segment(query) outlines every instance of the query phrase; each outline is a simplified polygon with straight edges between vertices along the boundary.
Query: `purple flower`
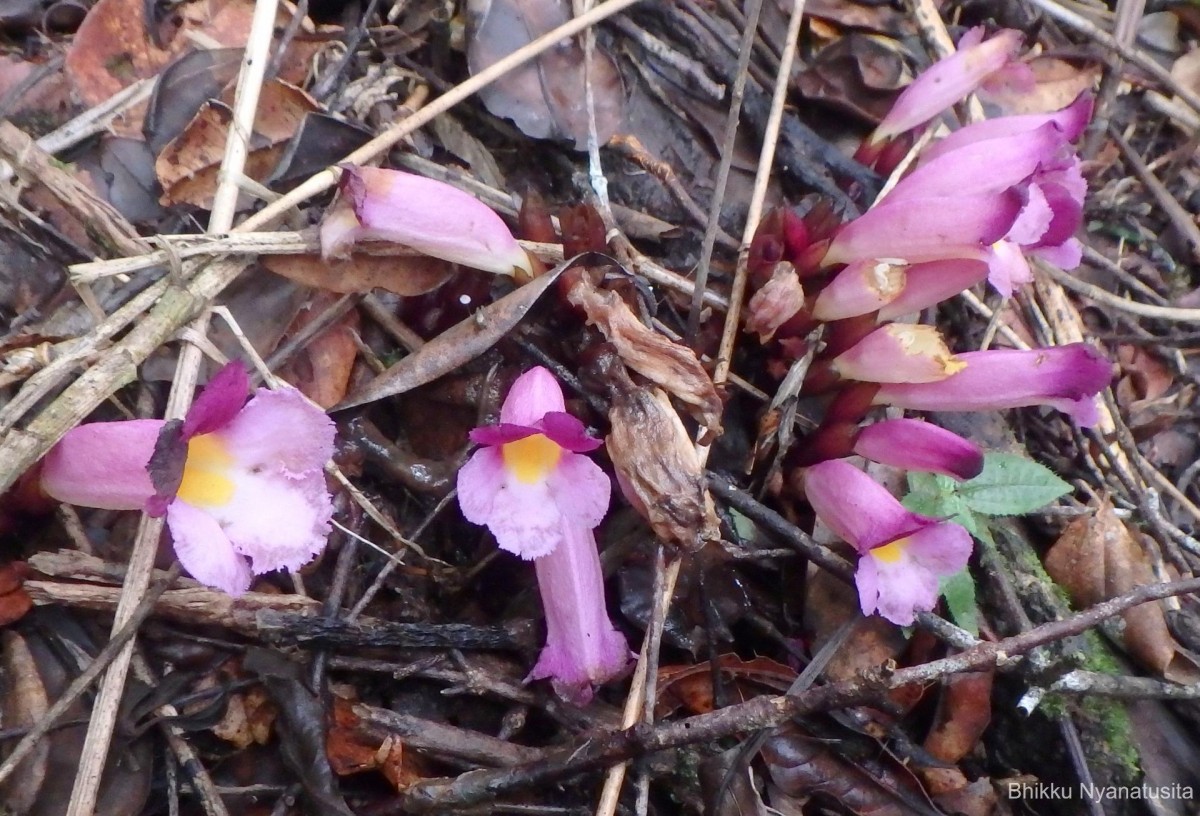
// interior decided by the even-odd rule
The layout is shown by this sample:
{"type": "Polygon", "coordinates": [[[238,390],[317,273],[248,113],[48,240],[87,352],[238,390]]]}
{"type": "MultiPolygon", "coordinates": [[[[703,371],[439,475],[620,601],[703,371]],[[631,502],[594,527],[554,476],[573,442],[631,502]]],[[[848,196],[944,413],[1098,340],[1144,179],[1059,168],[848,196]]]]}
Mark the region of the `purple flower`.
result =
{"type": "Polygon", "coordinates": [[[903,418],[875,422],[860,430],[854,442],[853,453],[873,461],[904,469],[939,473],[959,479],[970,479],[979,474],[983,467],[983,453],[979,446],[945,429],[931,423],[914,419],[903,418]]]}
{"type": "Polygon", "coordinates": [[[248,375],[240,363],[230,363],[219,372],[197,398],[182,425],[161,420],[138,420],[81,425],[69,432],[45,457],[41,479],[46,494],[76,505],[115,509],[143,509],[155,516],[165,513],[179,562],[198,581],[237,596],[248,589],[253,575],[281,569],[296,570],[324,550],[333,508],[322,470],[332,454],[335,430],[330,419],[293,389],[274,391],[259,389],[247,403],[248,375]]]}
{"type": "Polygon", "coordinates": [[[942,380],[961,370],[964,366],[949,350],[937,329],[932,326],[912,324],[888,324],[873,331],[853,346],[833,359],[831,368],[843,378],[875,383],[924,383],[942,380]]]}
{"type": "Polygon", "coordinates": [[[534,561],[547,622],[547,643],[529,679],[551,678],[559,695],[583,704],[591,699],[593,687],[622,673],[630,658],[627,643],[610,621],[605,604],[602,575],[593,530],[601,522],[609,503],[610,483],[603,471],[582,453],[596,449],[602,442],[588,436],[581,422],[565,412],[565,401],[558,383],[549,371],[537,366],[516,379],[502,406],[499,425],[474,429],[470,439],[482,445],[458,473],[458,497],[463,514],[469,521],[489,527],[501,548],[534,561]]]}
{"type": "Polygon", "coordinates": [[[875,404],[891,405],[914,410],[949,411],[980,411],[1040,405],[1048,405],[1065,412],[1080,426],[1091,426],[1098,420],[1094,397],[1111,381],[1111,364],[1093,347],[1085,343],[1076,343],[1063,346],[1030,350],[995,350],[961,353],[955,358],[965,365],[960,371],[938,382],[924,383],[886,384],[880,387],[874,399],[875,404]]]}
{"type": "Polygon", "coordinates": [[[374,238],[393,241],[433,257],[498,274],[513,275],[516,269],[529,276],[532,269],[529,259],[499,216],[473,196],[447,184],[423,177],[393,170],[345,165],[340,183],[341,197],[325,216],[320,229],[322,253],[326,258],[344,253],[355,241],[374,238]]]}
{"type": "Polygon", "coordinates": [[[970,535],[959,525],[922,516],[908,511],[884,488],[863,472],[844,461],[832,460],[808,468],[805,483],[806,495],[816,514],[833,532],[853,546],[860,556],[855,577],[862,611],[868,615],[876,612],[893,623],[904,626],[912,625],[917,612],[932,610],[939,598],[938,579],[958,572],[966,566],[972,547],[970,535]]]}
{"type": "Polygon", "coordinates": [[[1022,39],[1021,32],[1005,29],[985,41],[983,28],[977,26],[963,35],[954,54],[940,60],[919,75],[900,95],[889,112],[871,136],[871,143],[878,143],[924,124],[982,86],[1004,84],[1015,86],[1031,86],[1033,78],[1029,68],[1014,60],[1022,39]]]}

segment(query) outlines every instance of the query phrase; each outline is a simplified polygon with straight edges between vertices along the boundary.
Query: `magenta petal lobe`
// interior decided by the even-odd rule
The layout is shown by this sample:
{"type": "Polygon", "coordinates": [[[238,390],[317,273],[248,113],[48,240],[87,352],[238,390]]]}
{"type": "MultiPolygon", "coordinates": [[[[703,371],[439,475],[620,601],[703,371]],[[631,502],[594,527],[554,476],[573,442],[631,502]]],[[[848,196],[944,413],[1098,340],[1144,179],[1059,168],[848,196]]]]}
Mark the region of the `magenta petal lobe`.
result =
{"type": "Polygon", "coordinates": [[[68,432],[45,456],[41,476],[41,487],[50,496],[64,502],[81,506],[120,510],[141,509],[156,492],[147,468],[160,432],[165,423],[161,420],[131,420],[133,421],[92,423],[79,426],[68,432]]]}

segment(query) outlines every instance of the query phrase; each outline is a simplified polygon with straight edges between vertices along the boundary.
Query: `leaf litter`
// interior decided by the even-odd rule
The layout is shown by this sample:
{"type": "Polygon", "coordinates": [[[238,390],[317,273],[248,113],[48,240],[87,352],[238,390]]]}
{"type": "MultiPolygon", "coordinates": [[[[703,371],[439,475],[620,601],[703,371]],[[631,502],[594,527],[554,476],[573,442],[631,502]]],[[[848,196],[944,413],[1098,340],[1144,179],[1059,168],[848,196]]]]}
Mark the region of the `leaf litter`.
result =
{"type": "MultiPolygon", "coordinates": [[[[540,231],[509,221],[552,272],[514,283],[413,253],[387,255],[368,243],[329,263],[310,252],[262,255],[217,302],[230,307],[254,351],[338,420],[343,441],[334,462],[361,496],[336,491],[338,530],[327,553],[295,576],[262,579],[252,600],[235,602],[180,578],[142,625],[141,648],[178,713],[139,735],[119,727],[96,813],[200,812],[216,794],[231,812],[397,812],[466,770],[484,767],[481,738],[511,746],[522,804],[592,810],[594,782],[547,785],[524,766],[578,750],[616,726],[629,685],[613,682],[582,710],[525,678],[536,652],[528,637],[487,641],[482,626],[534,632],[540,625],[533,572],[505,557],[444,498],[469,450],[466,432],[494,417],[505,389],[523,369],[546,364],[565,384],[568,411],[608,443],[597,457],[623,491],[599,532],[614,621],[636,648],[654,617],[654,564],[661,544],[684,564],[663,637],[655,729],[780,694],[856,611],[854,589],[798,555],[794,539],[812,530],[811,510],[782,475],[747,472],[763,399],[777,388],[779,361],[744,334],[731,366],[737,380],[716,386],[713,371],[722,313],[714,307],[687,338],[688,287],[704,228],[677,193],[709,209],[742,5],[646,4],[599,31],[587,66],[583,40],[567,40],[376,160],[389,168],[411,153],[511,211],[538,194],[549,211],[596,202],[590,227],[547,217],[540,231]],[[319,620],[400,622],[425,636],[421,646],[358,645],[349,625],[310,640],[270,641],[255,627],[290,613],[301,630],[319,620]],[[646,152],[601,151],[614,211],[671,228],[639,232],[632,253],[586,180],[590,80],[598,145],[617,138],[646,152]],[[708,490],[709,467],[782,514],[771,525],[737,516],[708,490]],[[388,709],[427,724],[419,738],[374,714],[388,709]],[[652,162],[665,162],[680,188],[669,187],[652,162]],[[693,442],[713,445],[706,464],[693,442]]],[[[1068,615],[1055,586],[1080,610],[1164,580],[1188,579],[1196,568],[1195,412],[1188,256],[1157,238],[1179,228],[1101,134],[1088,164],[1087,240],[1116,264],[1082,273],[1128,300],[1183,310],[1150,318],[1080,294],[1075,320],[1121,362],[1114,427],[1085,438],[1035,408],[1004,417],[1018,455],[973,482],[912,481],[908,506],[962,522],[1006,553],[1014,530],[1045,574],[984,550],[970,567],[972,594],[943,610],[957,620],[968,605],[986,642],[1068,615]],[[1050,503],[1052,510],[1013,526],[1004,519],[1050,503]],[[1025,468],[1042,461],[1065,482],[1025,468]]],[[[1139,783],[1135,748],[1166,721],[1197,722],[1196,703],[1177,699],[1130,720],[1106,697],[1104,728],[1068,693],[1020,727],[1012,699],[1074,670],[1183,688],[1196,684],[1195,596],[1131,608],[1098,630],[1129,662],[1088,641],[1078,657],[1046,651],[1024,669],[955,673],[788,723],[753,757],[726,756],[717,738],[677,746],[653,772],[648,809],[658,813],[744,808],[865,813],[1005,812],[1009,779],[1139,783]],[[747,761],[749,784],[725,791],[718,780],[747,761]]],[[[10,50],[0,63],[0,110],[37,138],[75,112],[41,66],[61,53],[73,94],[88,108],[145,79],[155,90],[57,161],[145,236],[197,231],[217,185],[253,4],[237,0],[156,7],[102,0],[82,18],[39,4],[10,3],[0,13],[5,34],[43,28],[47,52],[10,50]]],[[[373,132],[581,11],[564,1],[494,0],[456,7],[417,1],[357,19],[282,7],[275,28],[291,45],[265,82],[249,150],[239,211],[244,216],[359,148],[373,132]]],[[[106,637],[134,526],[126,513],[51,510],[32,474],[0,498],[0,530],[11,559],[0,572],[5,729],[32,728],[106,637]],[[31,574],[26,558],[60,549],[70,568],[31,574]]],[[[770,200],[812,211],[817,196],[856,195],[843,152],[884,116],[906,81],[930,61],[914,36],[927,24],[884,3],[811,2],[806,64],[795,76],[770,200]]],[[[63,278],[68,263],[122,254],[70,197],[31,183],[0,207],[0,405],[97,321],[63,278]],[[78,337],[39,332],[43,314],[71,312],[78,337]]],[[[1175,107],[1117,88],[1106,110],[1193,220],[1197,169],[1184,147],[1197,30],[1193,16],[1171,10],[1177,33],[1152,40],[1180,83],[1174,89],[1134,71],[1125,75],[1175,107]]],[[[1039,2],[1001,16],[965,6],[963,24],[1021,25],[1036,44],[1033,90],[1006,101],[1010,113],[1057,110],[1112,66],[1085,29],[1013,22],[1039,2]]],[[[83,696],[2,787],[6,807],[20,813],[63,813],[80,750],[93,699],[83,696]]],[[[957,651],[877,619],[857,624],[822,675],[827,683],[853,683],[865,672],[918,667],[957,651]]],[[[942,316],[965,346],[1043,342],[1065,312],[1042,288],[988,320],[987,305],[953,301],[942,316]]],[[[783,28],[770,25],[751,54],[749,96],[721,226],[740,232],[783,28]]],[[[159,417],[172,371],[166,349],[93,418],[159,417]]],[[[113,278],[109,312],[162,275],[173,281],[191,270],[176,261],[150,275],[113,278]]],[[[1199,784],[1192,763],[1141,760],[1159,789],[1199,784]]],[[[280,229],[303,230],[317,224],[329,199],[315,197],[284,213],[280,229]]],[[[727,298],[737,254],[717,251],[714,289],[727,298]]],[[[237,333],[213,331],[213,354],[243,357],[237,333]]],[[[820,397],[799,400],[798,427],[821,421],[820,397]]],[[[1199,751],[1186,732],[1167,752],[1199,751]]],[[[836,558],[853,555],[832,539],[818,542],[836,558]]],[[[765,0],[777,22],[789,4],[765,0]]],[[[125,705],[143,700],[130,684],[125,705]]]]}

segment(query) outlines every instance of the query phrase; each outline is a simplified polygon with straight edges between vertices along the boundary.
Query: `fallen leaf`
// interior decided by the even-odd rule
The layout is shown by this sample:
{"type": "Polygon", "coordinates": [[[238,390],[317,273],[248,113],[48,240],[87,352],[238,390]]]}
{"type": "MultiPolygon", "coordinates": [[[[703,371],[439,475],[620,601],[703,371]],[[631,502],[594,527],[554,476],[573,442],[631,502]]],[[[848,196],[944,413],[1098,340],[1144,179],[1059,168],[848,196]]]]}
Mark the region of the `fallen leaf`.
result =
{"type": "MultiPolygon", "coordinates": [[[[534,138],[571,139],[578,150],[586,149],[588,136],[588,116],[584,80],[584,51],[575,39],[561,43],[532,62],[515,68],[479,92],[490,113],[511,120],[527,135],[534,138]]],[[[472,0],[468,3],[469,35],[467,54],[471,74],[477,74],[542,35],[569,20],[570,10],[567,0],[472,0]]],[[[588,73],[593,87],[595,121],[599,145],[604,145],[620,127],[624,116],[624,88],[620,73],[612,59],[597,45],[588,73]]]]}
{"type": "MultiPolygon", "coordinates": [[[[1106,500],[1101,502],[1094,515],[1078,519],[1069,525],[1048,552],[1044,560],[1047,573],[1065,589],[1076,607],[1084,608],[1129,592],[1143,585],[1157,583],[1150,564],[1124,523],[1114,513],[1111,503],[1106,500]]],[[[1131,656],[1143,665],[1171,681],[1192,683],[1200,682],[1200,672],[1181,650],[1169,631],[1161,603],[1151,602],[1131,608],[1122,614],[1124,622],[1123,645],[1131,656]]]]}
{"type": "Polygon", "coordinates": [[[796,76],[796,87],[805,98],[826,103],[848,112],[868,124],[877,125],[890,109],[903,87],[912,78],[907,70],[903,54],[888,40],[857,32],[849,32],[821,50],[805,69],[796,76]]]}
{"type": "Polygon", "coordinates": [[[612,394],[609,418],[612,428],[605,442],[622,492],[659,538],[686,552],[696,552],[706,544],[719,538],[719,525],[695,445],[665,393],[661,389],[639,387],[632,382],[616,354],[609,352],[596,363],[612,394]]]}
{"type": "Polygon", "coordinates": [[[576,259],[571,259],[499,300],[480,309],[473,315],[452,327],[390,367],[359,391],[353,394],[334,410],[342,410],[408,391],[430,382],[463,366],[496,344],[522,320],[541,296],[576,259]]]}
{"type": "Polygon", "coordinates": [[[693,350],[669,339],[643,324],[616,292],[600,289],[583,273],[571,287],[567,297],[569,302],[583,310],[590,324],[597,326],[613,346],[625,364],[688,406],[696,420],[706,429],[706,442],[720,433],[723,404],[708,374],[700,363],[693,350]]]}
{"type": "Polygon", "coordinates": [[[266,692],[261,686],[255,686],[242,693],[230,694],[223,718],[211,728],[214,735],[230,743],[240,750],[252,745],[267,745],[272,735],[272,727],[277,713],[266,692]]]}
{"type": "MultiPolygon", "coordinates": [[[[681,666],[661,666],[658,675],[658,716],[663,717],[682,707],[692,714],[708,713],[716,709],[713,693],[713,660],[698,664],[681,666]]],[[[717,669],[726,680],[731,682],[735,698],[732,702],[742,702],[752,697],[771,693],[776,694],[787,691],[798,674],[789,667],[764,657],[744,660],[735,654],[724,654],[716,658],[717,669]]]]}
{"type": "Polygon", "coordinates": [[[456,271],[452,264],[427,256],[403,255],[382,256],[356,252],[350,258],[325,261],[315,254],[262,256],[261,263],[273,272],[301,284],[338,293],[368,292],[377,287],[402,296],[415,296],[432,291],[452,277],[456,271]]]}
{"type": "MultiPolygon", "coordinates": [[[[281,372],[281,376],[319,406],[326,409],[338,403],[345,397],[358,350],[354,339],[360,324],[358,310],[352,309],[336,322],[314,337],[288,362],[281,372]]],[[[317,293],[311,303],[297,315],[289,329],[289,334],[300,331],[338,299],[333,293],[317,293]]]]}
{"type": "Polygon", "coordinates": [[[142,129],[147,143],[156,155],[182,133],[207,101],[220,98],[224,89],[237,78],[244,50],[240,48],[226,48],[195,51],[182,55],[163,70],[156,83],[145,117],[142,129]]]}
{"type": "Polygon", "coordinates": [[[957,764],[974,749],[990,723],[991,717],[991,691],[994,672],[990,671],[957,673],[943,681],[934,723],[924,742],[924,749],[935,758],[947,764],[957,764]]]}
{"type": "MultiPolygon", "coordinates": [[[[210,208],[216,187],[232,114],[225,101],[207,100],[183,132],[164,147],[154,166],[164,190],[162,200],[163,204],[184,203],[203,208],[210,208]]],[[[278,80],[273,80],[263,85],[244,174],[252,179],[265,179],[277,164],[287,141],[295,134],[304,116],[319,109],[317,103],[301,89],[278,80]]]]}
{"type": "Polygon", "coordinates": [[[1083,91],[1094,87],[1100,76],[1100,62],[1089,62],[1082,66],[1060,59],[1049,57],[1038,57],[1028,63],[1035,77],[1034,89],[1004,94],[1003,98],[995,100],[1004,108],[1006,114],[1028,114],[1052,112],[1067,106],[1083,91]]]}

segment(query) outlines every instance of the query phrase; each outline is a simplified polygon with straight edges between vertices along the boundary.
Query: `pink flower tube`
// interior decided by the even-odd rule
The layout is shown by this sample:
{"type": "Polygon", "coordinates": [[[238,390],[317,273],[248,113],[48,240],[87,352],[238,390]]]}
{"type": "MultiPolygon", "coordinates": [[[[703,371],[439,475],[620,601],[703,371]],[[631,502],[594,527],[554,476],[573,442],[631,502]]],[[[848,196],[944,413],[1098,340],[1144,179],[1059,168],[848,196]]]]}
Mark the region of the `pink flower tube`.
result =
{"type": "Polygon", "coordinates": [[[499,425],[474,429],[470,438],[482,446],[460,470],[457,483],[460,506],[467,520],[489,527],[501,548],[534,561],[547,622],[547,644],[528,679],[550,678],[559,695],[583,705],[592,699],[593,687],[619,675],[628,664],[630,653],[624,637],[613,627],[606,609],[601,569],[593,530],[605,515],[610,496],[610,483],[603,471],[582,453],[596,449],[602,442],[588,436],[580,420],[566,413],[563,394],[552,373],[537,366],[517,379],[502,405],[499,425]]]}
{"type": "Polygon", "coordinates": [[[931,423],[914,419],[902,418],[875,422],[861,429],[854,442],[853,453],[870,460],[904,469],[938,473],[960,479],[970,479],[979,474],[983,467],[983,452],[979,446],[945,429],[931,423]]]}
{"type": "Polygon", "coordinates": [[[855,576],[862,611],[867,615],[876,613],[898,625],[907,626],[914,622],[917,612],[933,610],[939,596],[938,579],[958,572],[966,566],[972,547],[970,535],[959,525],[919,515],[907,510],[884,488],[863,472],[843,460],[830,460],[810,467],[805,478],[805,488],[808,499],[818,517],[838,536],[852,545],[860,556],[855,576]]]}
{"type": "Polygon", "coordinates": [[[247,590],[254,575],[281,569],[296,570],[324,549],[333,506],[324,481],[323,467],[333,453],[334,428],[327,416],[292,389],[273,391],[260,388],[249,402],[244,402],[249,378],[241,363],[230,363],[219,372],[197,398],[182,425],[157,420],[93,423],[72,430],[45,456],[41,488],[52,497],[72,504],[113,509],[144,509],[155,516],[165,513],[176,554],[185,570],[198,581],[236,596],[247,590]]]}
{"type": "Polygon", "coordinates": [[[852,347],[833,359],[831,368],[843,378],[876,383],[924,383],[942,380],[961,370],[963,365],[949,350],[937,329],[933,326],[909,324],[888,324],[873,331],[852,347]]]}
{"type": "Polygon", "coordinates": [[[356,240],[381,239],[396,242],[433,257],[498,274],[513,275],[515,269],[531,275],[530,260],[499,216],[475,197],[447,184],[420,176],[393,170],[345,165],[340,183],[341,197],[325,216],[320,229],[322,253],[326,258],[343,254],[356,240]]]}
{"type": "Polygon", "coordinates": [[[957,373],[937,382],[925,383],[884,384],[876,394],[873,402],[915,410],[946,411],[981,411],[1041,405],[1049,405],[1068,414],[1077,424],[1087,427],[1098,421],[1094,397],[1111,381],[1111,364],[1093,347],[1084,342],[1063,346],[1030,350],[994,350],[962,353],[955,357],[966,366],[957,373]]]}
{"type": "Polygon", "coordinates": [[[1021,32],[1005,29],[985,41],[983,28],[977,27],[963,35],[954,54],[940,60],[919,75],[900,95],[889,112],[871,136],[871,143],[878,143],[924,124],[963,99],[986,83],[1005,81],[1017,85],[1032,83],[1032,74],[1028,67],[1014,60],[1022,40],[1021,32]]]}

